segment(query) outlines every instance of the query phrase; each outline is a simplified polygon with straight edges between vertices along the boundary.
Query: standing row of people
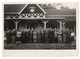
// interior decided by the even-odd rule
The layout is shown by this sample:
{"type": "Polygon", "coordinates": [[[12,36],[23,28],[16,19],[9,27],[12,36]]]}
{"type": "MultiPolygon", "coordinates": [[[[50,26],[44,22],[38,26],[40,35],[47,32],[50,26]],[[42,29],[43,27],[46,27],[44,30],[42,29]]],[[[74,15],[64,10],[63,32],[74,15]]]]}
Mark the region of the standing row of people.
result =
{"type": "MultiPolygon", "coordinates": [[[[63,32],[60,30],[55,28],[55,29],[50,28],[46,28],[45,30],[41,27],[32,28],[34,27],[30,28],[22,28],[24,27],[20,28],[17,30],[15,29],[6,31],[6,35],[7,39],[6,42],[9,43],[17,43],[15,42],[20,41],[22,43],[63,43],[61,42],[69,43],[73,40],[75,39],[72,37],[71,36],[71,31],[68,29],[65,30],[65,32],[63,32]],[[64,34],[65,36],[65,38],[63,38],[64,34]],[[64,40],[65,39],[65,42],[64,40]]],[[[74,36],[73,33],[72,35],[74,36]]]]}

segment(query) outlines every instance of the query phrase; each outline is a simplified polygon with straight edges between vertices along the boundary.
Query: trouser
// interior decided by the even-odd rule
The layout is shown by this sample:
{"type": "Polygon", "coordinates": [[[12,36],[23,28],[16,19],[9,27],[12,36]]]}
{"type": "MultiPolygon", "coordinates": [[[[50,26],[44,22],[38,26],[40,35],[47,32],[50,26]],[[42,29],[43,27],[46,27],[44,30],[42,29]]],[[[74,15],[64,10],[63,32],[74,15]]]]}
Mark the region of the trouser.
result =
{"type": "Polygon", "coordinates": [[[16,39],[16,43],[18,41],[22,42],[22,41],[21,37],[17,37],[16,39]]]}
{"type": "Polygon", "coordinates": [[[15,42],[15,36],[12,36],[12,42],[10,43],[14,44],[15,42]]]}
{"type": "Polygon", "coordinates": [[[6,43],[9,44],[11,43],[11,37],[7,37],[6,43]]]}
{"type": "Polygon", "coordinates": [[[72,35],[71,40],[72,41],[74,41],[74,37],[72,35]]]}
{"type": "Polygon", "coordinates": [[[58,37],[54,37],[54,42],[57,43],[58,43],[58,37]]]}
{"type": "Polygon", "coordinates": [[[48,36],[45,36],[45,43],[49,43],[49,41],[48,36]]]}
{"type": "Polygon", "coordinates": [[[60,33],[58,36],[58,42],[61,43],[62,43],[62,35],[60,33]]]}

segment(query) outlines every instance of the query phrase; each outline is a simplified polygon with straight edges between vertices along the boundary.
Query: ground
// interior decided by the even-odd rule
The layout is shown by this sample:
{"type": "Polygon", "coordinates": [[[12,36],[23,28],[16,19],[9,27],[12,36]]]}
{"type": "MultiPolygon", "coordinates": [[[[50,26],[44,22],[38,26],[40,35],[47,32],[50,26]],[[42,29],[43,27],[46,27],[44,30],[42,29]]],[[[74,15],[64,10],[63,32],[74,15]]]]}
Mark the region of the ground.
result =
{"type": "Polygon", "coordinates": [[[37,44],[34,43],[30,44],[4,44],[4,49],[14,49],[12,50],[17,49],[27,49],[25,50],[30,49],[28,50],[33,49],[47,49],[45,50],[49,49],[52,50],[52,49],[56,50],[65,49],[76,49],[76,45],[74,44],[37,44]]]}

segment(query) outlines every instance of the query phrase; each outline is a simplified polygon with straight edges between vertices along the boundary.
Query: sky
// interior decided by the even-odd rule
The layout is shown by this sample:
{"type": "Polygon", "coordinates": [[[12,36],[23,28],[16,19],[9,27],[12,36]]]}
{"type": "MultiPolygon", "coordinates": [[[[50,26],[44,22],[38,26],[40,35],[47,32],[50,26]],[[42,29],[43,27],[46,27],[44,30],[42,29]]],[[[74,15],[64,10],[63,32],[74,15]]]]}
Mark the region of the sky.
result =
{"type": "Polygon", "coordinates": [[[68,7],[72,9],[75,8],[77,8],[78,3],[76,2],[77,3],[72,2],[74,3],[66,2],[68,3],[62,3],[62,5],[68,7]]]}
{"type": "MultiPolygon", "coordinates": [[[[71,8],[69,9],[74,9],[75,8],[76,9],[78,5],[78,3],[76,2],[64,2],[59,4],[62,4],[62,6],[67,7],[71,8]]],[[[51,5],[58,4],[56,3],[51,3],[51,5]]],[[[56,7],[59,8],[59,7],[60,6],[56,7]]]]}

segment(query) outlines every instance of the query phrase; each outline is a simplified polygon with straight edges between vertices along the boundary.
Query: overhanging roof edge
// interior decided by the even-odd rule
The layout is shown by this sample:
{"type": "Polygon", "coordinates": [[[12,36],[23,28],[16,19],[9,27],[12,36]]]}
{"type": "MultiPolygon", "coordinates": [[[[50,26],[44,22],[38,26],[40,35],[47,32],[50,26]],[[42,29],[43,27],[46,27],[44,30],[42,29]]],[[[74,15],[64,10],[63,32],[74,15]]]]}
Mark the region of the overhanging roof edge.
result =
{"type": "Polygon", "coordinates": [[[28,4],[26,4],[21,10],[18,14],[19,14],[26,8],[28,4]]]}
{"type": "Polygon", "coordinates": [[[44,13],[45,15],[46,13],[42,7],[41,7],[37,4],[36,4],[44,13]]]}
{"type": "MultiPolygon", "coordinates": [[[[22,8],[20,12],[17,14],[19,14],[26,8],[28,4],[27,4],[23,7],[25,8],[22,8]]],[[[37,4],[36,4],[44,13],[45,14],[47,13],[42,9],[44,8],[42,8],[37,4]]]]}

